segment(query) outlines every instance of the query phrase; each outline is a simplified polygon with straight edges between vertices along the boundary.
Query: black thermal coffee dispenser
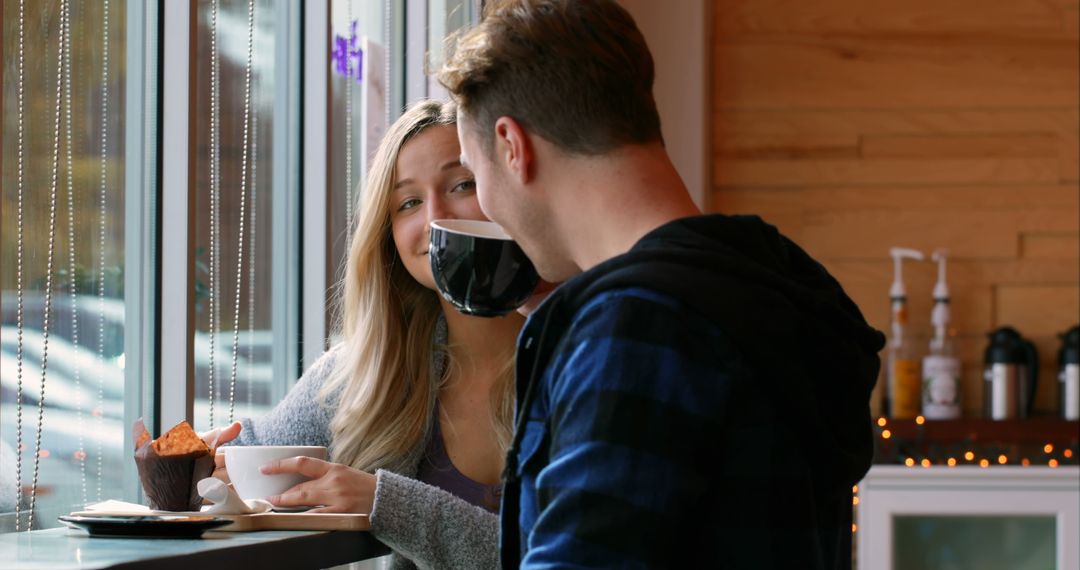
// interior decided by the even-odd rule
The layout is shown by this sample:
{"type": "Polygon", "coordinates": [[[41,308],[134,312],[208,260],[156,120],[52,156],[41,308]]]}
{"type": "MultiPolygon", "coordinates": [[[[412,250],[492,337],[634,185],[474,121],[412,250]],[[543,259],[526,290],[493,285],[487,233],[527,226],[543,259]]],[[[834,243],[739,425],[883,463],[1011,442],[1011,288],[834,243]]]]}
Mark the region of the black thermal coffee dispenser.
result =
{"type": "Polygon", "coordinates": [[[1080,420],[1080,325],[1073,327],[1061,335],[1062,345],[1058,355],[1058,383],[1059,415],[1062,419],[1071,420],[1080,420]]]}
{"type": "Polygon", "coordinates": [[[1039,367],[1038,353],[1033,343],[1025,339],[1012,327],[1002,327],[989,334],[990,343],[984,353],[984,417],[996,420],[1030,417],[1036,391],[1039,367]]]}

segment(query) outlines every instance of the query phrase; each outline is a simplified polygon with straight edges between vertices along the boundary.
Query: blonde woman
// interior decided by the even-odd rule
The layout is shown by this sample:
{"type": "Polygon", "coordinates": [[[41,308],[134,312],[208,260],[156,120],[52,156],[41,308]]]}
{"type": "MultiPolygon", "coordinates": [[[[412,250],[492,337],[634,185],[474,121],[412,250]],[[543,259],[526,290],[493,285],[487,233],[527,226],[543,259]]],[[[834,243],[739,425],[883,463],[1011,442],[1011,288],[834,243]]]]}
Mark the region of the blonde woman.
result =
{"type": "Polygon", "coordinates": [[[485,219],[477,202],[473,174],[461,165],[454,106],[426,100],[411,107],[389,130],[375,155],[360,206],[337,306],[338,343],[310,368],[286,397],[266,418],[241,421],[223,430],[222,439],[238,445],[329,445],[332,463],[298,457],[271,464],[264,473],[298,472],[313,478],[270,500],[278,506],[324,505],[315,512],[371,513],[371,533],[394,550],[393,568],[496,568],[498,555],[497,530],[504,453],[512,436],[512,367],[515,339],[525,319],[516,313],[493,319],[464,316],[451,308],[435,290],[427,254],[429,221],[444,218],[485,219]]]}

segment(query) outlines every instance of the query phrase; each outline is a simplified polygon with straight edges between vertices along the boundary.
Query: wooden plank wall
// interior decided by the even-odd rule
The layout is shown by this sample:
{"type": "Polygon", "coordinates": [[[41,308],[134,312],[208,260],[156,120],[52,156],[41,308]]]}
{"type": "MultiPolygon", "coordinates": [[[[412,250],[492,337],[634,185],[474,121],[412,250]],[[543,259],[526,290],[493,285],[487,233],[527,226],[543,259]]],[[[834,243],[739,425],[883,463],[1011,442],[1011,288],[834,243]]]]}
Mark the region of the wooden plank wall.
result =
{"type": "MultiPolygon", "coordinates": [[[[1056,409],[1056,335],[1080,320],[1080,11],[1075,0],[715,0],[712,6],[712,212],[760,214],[805,247],[837,277],[876,328],[887,330],[892,267],[887,254],[890,245],[952,250],[949,275],[959,350],[964,362],[963,406],[966,416],[981,416],[981,364],[986,332],[1000,325],[1013,325],[1037,343],[1043,365],[1036,407],[1047,414],[1056,409]]],[[[928,263],[908,266],[906,274],[914,327],[928,332],[935,268],[928,263]]]]}

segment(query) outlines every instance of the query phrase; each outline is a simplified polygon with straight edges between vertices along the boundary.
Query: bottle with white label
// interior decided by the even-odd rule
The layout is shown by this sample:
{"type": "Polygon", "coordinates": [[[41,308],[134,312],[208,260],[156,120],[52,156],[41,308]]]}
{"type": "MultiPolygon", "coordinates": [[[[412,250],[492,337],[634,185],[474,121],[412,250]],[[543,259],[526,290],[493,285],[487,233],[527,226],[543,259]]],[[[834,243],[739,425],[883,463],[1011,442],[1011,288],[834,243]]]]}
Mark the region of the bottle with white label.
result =
{"type": "Polygon", "coordinates": [[[1080,326],[1075,326],[1061,336],[1062,345],[1058,358],[1059,369],[1058,373],[1059,389],[1059,414],[1062,419],[1071,420],[1080,420],[1080,326]]]}
{"type": "Polygon", "coordinates": [[[946,278],[947,250],[936,250],[931,257],[938,265],[938,280],[934,290],[934,306],[932,311],[931,320],[934,330],[929,346],[929,351],[922,363],[922,414],[926,419],[937,420],[955,419],[960,417],[960,401],[961,369],[960,360],[954,355],[953,344],[954,331],[950,330],[950,296],[946,278]]]}
{"type": "Polygon", "coordinates": [[[920,413],[920,387],[919,362],[908,324],[906,289],[902,277],[902,260],[907,259],[924,260],[923,254],[916,250],[901,248],[891,248],[890,253],[894,261],[894,280],[890,290],[891,312],[891,333],[888,343],[886,401],[886,413],[889,417],[898,419],[913,418],[920,413]]]}

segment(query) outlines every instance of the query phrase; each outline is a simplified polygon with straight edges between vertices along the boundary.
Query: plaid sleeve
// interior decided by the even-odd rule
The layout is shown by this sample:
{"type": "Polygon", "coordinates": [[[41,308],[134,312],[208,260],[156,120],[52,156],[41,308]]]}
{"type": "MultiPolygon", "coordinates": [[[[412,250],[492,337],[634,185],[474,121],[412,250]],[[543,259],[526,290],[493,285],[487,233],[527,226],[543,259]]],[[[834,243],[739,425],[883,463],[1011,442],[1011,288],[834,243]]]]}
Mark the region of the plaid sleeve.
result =
{"type": "Polygon", "coordinates": [[[606,293],[583,309],[576,321],[566,353],[554,358],[546,396],[550,412],[548,462],[537,474],[533,485],[522,493],[535,495],[535,519],[527,530],[524,568],[659,567],[685,542],[687,526],[704,515],[701,498],[708,488],[709,443],[717,440],[738,358],[732,347],[708,321],[688,313],[671,299],[645,290],[633,289],[606,293]]]}

